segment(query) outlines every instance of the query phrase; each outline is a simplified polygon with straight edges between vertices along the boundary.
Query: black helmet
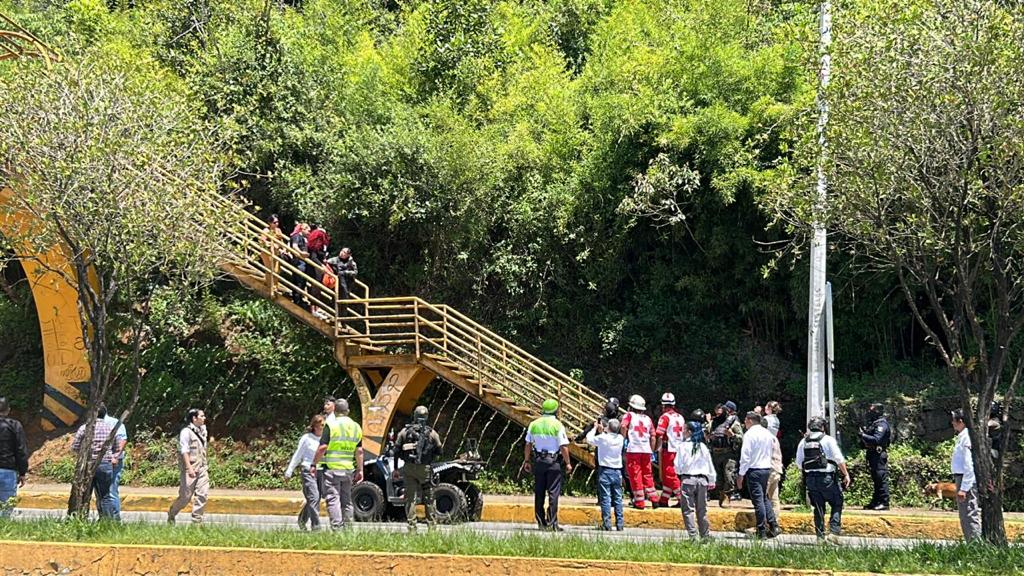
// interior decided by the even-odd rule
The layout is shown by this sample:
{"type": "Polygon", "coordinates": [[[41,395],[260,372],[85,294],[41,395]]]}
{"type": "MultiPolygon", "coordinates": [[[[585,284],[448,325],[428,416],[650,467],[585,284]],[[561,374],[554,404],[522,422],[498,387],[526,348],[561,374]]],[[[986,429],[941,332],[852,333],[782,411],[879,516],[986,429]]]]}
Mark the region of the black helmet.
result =
{"type": "Polygon", "coordinates": [[[617,416],[620,405],[619,400],[614,397],[610,397],[606,403],[605,408],[604,407],[606,417],[612,418],[617,416]]]}
{"type": "Polygon", "coordinates": [[[824,432],[826,427],[826,422],[824,418],[819,416],[815,416],[810,419],[807,426],[809,431],[820,432],[824,432]]]}
{"type": "Polygon", "coordinates": [[[997,401],[993,401],[990,410],[990,418],[1001,418],[1003,410],[1001,402],[997,401]]]}
{"type": "Polygon", "coordinates": [[[417,406],[414,410],[413,414],[413,418],[414,422],[419,423],[426,423],[428,419],[429,414],[428,409],[424,406],[417,406]]]}
{"type": "Polygon", "coordinates": [[[705,413],[702,409],[698,408],[691,412],[689,417],[689,421],[694,422],[698,422],[703,423],[705,419],[705,413]]]}

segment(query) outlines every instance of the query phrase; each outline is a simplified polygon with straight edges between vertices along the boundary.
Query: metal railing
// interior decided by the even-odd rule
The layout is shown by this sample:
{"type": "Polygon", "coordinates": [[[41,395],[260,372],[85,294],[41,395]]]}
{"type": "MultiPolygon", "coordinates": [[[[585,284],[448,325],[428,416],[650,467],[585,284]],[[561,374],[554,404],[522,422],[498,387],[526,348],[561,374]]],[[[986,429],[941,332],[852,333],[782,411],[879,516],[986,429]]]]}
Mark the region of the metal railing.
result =
{"type": "Polygon", "coordinates": [[[521,407],[524,420],[540,414],[543,400],[556,397],[560,404],[560,417],[570,430],[582,430],[603,408],[605,399],[594,391],[448,305],[435,305],[417,297],[371,297],[369,286],[356,279],[351,285],[349,298],[341,298],[338,282],[330,289],[319,279],[334,272],[294,250],[282,233],[273,234],[258,218],[229,199],[218,196],[208,199],[211,209],[242,211],[224,231],[232,247],[225,262],[232,274],[244,273],[260,281],[269,297],[283,296],[306,302],[322,311],[320,321],[335,338],[357,346],[367,352],[406,353],[437,362],[476,385],[476,397],[521,407]]]}

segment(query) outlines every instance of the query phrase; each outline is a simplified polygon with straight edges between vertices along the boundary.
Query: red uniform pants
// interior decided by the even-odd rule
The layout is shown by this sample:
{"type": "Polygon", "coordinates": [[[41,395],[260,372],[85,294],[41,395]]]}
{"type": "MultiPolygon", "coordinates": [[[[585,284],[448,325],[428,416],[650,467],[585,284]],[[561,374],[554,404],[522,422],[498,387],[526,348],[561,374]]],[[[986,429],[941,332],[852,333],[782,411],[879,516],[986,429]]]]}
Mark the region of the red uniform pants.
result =
{"type": "Polygon", "coordinates": [[[645,509],[645,500],[649,500],[654,503],[657,497],[652,470],[651,453],[626,453],[626,466],[634,504],[638,508],[645,509]]]}
{"type": "Polygon", "coordinates": [[[681,485],[680,480],[675,470],[674,463],[676,453],[664,450],[660,450],[659,461],[661,475],[662,489],[660,501],[660,506],[668,506],[670,498],[675,498],[678,500],[681,496],[681,485]]]}

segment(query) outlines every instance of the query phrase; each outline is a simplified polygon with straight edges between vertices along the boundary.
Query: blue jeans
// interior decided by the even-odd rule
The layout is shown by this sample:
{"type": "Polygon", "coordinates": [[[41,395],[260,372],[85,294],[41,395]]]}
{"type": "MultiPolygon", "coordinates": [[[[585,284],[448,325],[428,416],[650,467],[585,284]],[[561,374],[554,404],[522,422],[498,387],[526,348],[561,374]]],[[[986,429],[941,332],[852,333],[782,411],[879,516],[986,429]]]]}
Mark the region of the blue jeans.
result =
{"type": "Polygon", "coordinates": [[[113,466],[113,475],[110,490],[110,497],[113,507],[115,513],[115,517],[119,518],[121,511],[121,502],[119,494],[119,486],[122,472],[124,468],[124,458],[122,453],[122,458],[119,459],[117,466],[113,466]]]}
{"type": "Polygon", "coordinates": [[[8,502],[15,497],[17,493],[17,483],[18,475],[15,470],[7,469],[0,469],[0,518],[8,518],[13,508],[14,502],[8,502]]]}
{"type": "Polygon", "coordinates": [[[764,535],[768,529],[777,525],[777,521],[770,501],[767,497],[767,489],[768,481],[771,471],[770,469],[749,469],[745,479],[747,483],[752,501],[754,505],[757,525],[757,531],[759,535],[764,535]]]}
{"type": "Polygon", "coordinates": [[[602,516],[602,527],[607,530],[611,530],[611,509],[614,505],[616,519],[616,526],[620,531],[623,527],[623,501],[622,470],[602,467],[598,477],[598,493],[602,516]]]}
{"type": "Polygon", "coordinates": [[[120,515],[116,511],[110,493],[111,484],[114,476],[113,467],[109,461],[104,460],[99,465],[94,476],[93,483],[93,488],[96,494],[97,502],[97,509],[100,517],[120,521],[120,515]]]}

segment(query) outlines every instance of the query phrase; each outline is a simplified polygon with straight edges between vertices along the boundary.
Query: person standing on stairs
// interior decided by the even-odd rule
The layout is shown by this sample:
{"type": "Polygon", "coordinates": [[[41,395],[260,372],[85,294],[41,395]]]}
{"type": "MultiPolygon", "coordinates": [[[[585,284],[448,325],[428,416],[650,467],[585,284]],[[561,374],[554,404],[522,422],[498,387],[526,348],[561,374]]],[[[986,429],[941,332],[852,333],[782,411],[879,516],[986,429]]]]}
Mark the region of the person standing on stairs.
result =
{"type": "MultiPolygon", "coordinates": [[[[309,266],[308,274],[318,282],[324,285],[324,270],[330,238],[324,229],[317,224],[312,224],[306,240],[310,260],[317,266],[309,266]]],[[[318,287],[310,288],[311,298],[326,304],[333,300],[327,293],[318,287]]],[[[325,320],[330,317],[319,308],[315,302],[311,301],[311,308],[313,315],[325,320]]]]}
{"type": "Polygon", "coordinates": [[[358,273],[358,269],[350,248],[344,247],[340,251],[337,257],[330,258],[327,262],[330,267],[336,272],[338,279],[338,289],[339,299],[346,300],[351,297],[351,291],[358,273]]]}
{"type": "Polygon", "coordinates": [[[653,508],[657,508],[658,504],[652,469],[652,457],[654,442],[654,428],[652,420],[646,413],[646,406],[644,398],[638,395],[632,395],[629,400],[629,410],[621,421],[622,433],[626,440],[626,465],[632,496],[632,502],[635,508],[642,510],[646,508],[646,500],[650,501],[653,508]]]}
{"type": "Polygon", "coordinates": [[[312,531],[320,530],[321,470],[312,469],[312,462],[320,443],[324,427],[324,417],[318,413],[311,418],[308,430],[300,439],[297,447],[284,473],[285,478],[290,479],[296,467],[300,470],[302,488],[305,504],[299,514],[298,519],[300,530],[306,530],[307,520],[312,531]]]}
{"type": "Polygon", "coordinates": [[[675,470],[674,461],[678,450],[683,446],[686,423],[684,418],[675,408],[676,401],[674,395],[670,392],[666,392],[662,397],[663,410],[658,420],[656,431],[654,452],[659,455],[659,460],[662,489],[659,505],[663,507],[669,506],[670,499],[675,497],[678,503],[680,497],[680,480],[675,470]]]}
{"type": "Polygon", "coordinates": [[[297,271],[292,273],[292,282],[294,286],[292,293],[292,302],[303,309],[309,311],[310,307],[305,301],[305,293],[307,285],[307,276],[310,272],[305,259],[309,257],[306,237],[309,232],[309,225],[302,223],[297,223],[289,239],[289,245],[291,249],[291,262],[297,271]]]}
{"type": "Polygon", "coordinates": [[[177,514],[192,501],[192,511],[191,515],[193,524],[202,524],[204,511],[208,496],[209,486],[209,477],[207,463],[207,450],[208,436],[204,410],[193,408],[186,413],[186,425],[179,434],[178,446],[179,478],[179,495],[168,511],[168,524],[174,524],[177,514]]]}
{"type": "Polygon", "coordinates": [[[351,497],[352,486],[363,479],[363,464],[362,431],[361,426],[349,417],[349,405],[346,399],[338,399],[335,406],[336,419],[332,422],[327,422],[317,451],[310,467],[310,472],[315,474],[317,466],[323,461],[327,469],[324,475],[324,487],[332,530],[336,530],[352,526],[354,510],[351,497]]]}
{"type": "Polygon", "coordinates": [[[572,473],[572,467],[568,448],[569,442],[565,427],[555,416],[558,410],[558,402],[553,399],[546,399],[542,405],[542,416],[532,421],[527,430],[523,469],[528,473],[532,472],[534,476],[535,518],[539,528],[543,530],[562,531],[558,524],[558,504],[564,475],[572,473]],[[544,508],[545,494],[548,500],[548,507],[546,516],[544,508]]]}

